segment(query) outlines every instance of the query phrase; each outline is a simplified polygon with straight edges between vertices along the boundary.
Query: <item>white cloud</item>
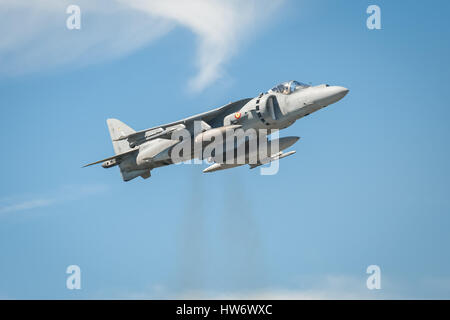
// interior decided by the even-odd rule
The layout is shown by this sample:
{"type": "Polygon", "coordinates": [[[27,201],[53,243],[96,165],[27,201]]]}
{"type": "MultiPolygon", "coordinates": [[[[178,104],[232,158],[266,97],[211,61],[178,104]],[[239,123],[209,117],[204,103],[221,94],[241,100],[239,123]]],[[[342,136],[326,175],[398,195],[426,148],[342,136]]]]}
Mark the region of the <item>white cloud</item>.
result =
{"type": "Polygon", "coordinates": [[[51,193],[51,196],[41,195],[33,195],[19,196],[5,197],[0,200],[0,215],[25,211],[46,207],[63,202],[76,200],[88,196],[101,193],[107,190],[107,186],[103,185],[83,185],[79,186],[64,186],[58,190],[51,193]]]}
{"type": "Polygon", "coordinates": [[[122,56],[140,47],[166,33],[170,30],[171,26],[168,22],[158,18],[148,19],[147,15],[131,9],[116,2],[105,0],[90,1],[86,0],[76,1],[81,8],[81,30],[71,31],[66,28],[66,8],[73,1],[65,0],[44,0],[39,1],[17,0],[0,0],[0,29],[3,30],[0,39],[0,69],[2,73],[15,75],[68,65],[77,66],[89,64],[122,56]]]}
{"type": "Polygon", "coordinates": [[[350,299],[378,299],[382,297],[386,297],[385,292],[381,291],[377,292],[367,289],[365,285],[365,277],[355,277],[344,275],[324,275],[326,276],[304,277],[302,282],[306,282],[300,288],[281,288],[283,287],[264,288],[252,290],[245,290],[225,292],[210,292],[195,290],[190,290],[183,292],[175,297],[177,299],[196,299],[257,300],[312,300],[335,299],[341,300],[350,299]]]}
{"type": "Polygon", "coordinates": [[[0,214],[19,211],[28,210],[41,207],[45,207],[50,205],[54,203],[54,199],[47,199],[43,198],[45,199],[40,199],[26,200],[16,203],[4,205],[0,207],[0,214]]]}
{"type": "Polygon", "coordinates": [[[322,300],[331,299],[335,300],[356,299],[369,299],[368,295],[346,291],[338,292],[322,290],[279,289],[275,288],[273,289],[266,289],[250,291],[240,291],[220,293],[218,292],[212,292],[192,291],[183,293],[175,298],[183,300],[188,299],[199,300],[197,299],[228,300],[322,300]]]}
{"type": "Polygon", "coordinates": [[[199,71],[190,81],[190,88],[195,91],[199,91],[222,76],[224,72],[224,64],[235,54],[246,39],[255,29],[267,25],[270,15],[282,0],[250,0],[246,1],[196,0],[187,1],[181,0],[79,0],[75,2],[81,7],[81,30],[71,32],[65,28],[65,21],[68,16],[64,10],[74,1],[64,0],[42,0],[38,1],[20,0],[0,0],[0,29],[3,30],[0,40],[0,72],[8,74],[19,74],[68,65],[77,66],[115,58],[125,55],[145,45],[166,34],[175,26],[187,27],[198,39],[197,57],[195,63],[199,71]]]}
{"type": "MultiPolygon", "coordinates": [[[[179,291],[174,291],[160,284],[150,287],[143,292],[136,292],[118,293],[111,295],[107,293],[107,298],[120,299],[150,299],[201,300],[205,299],[210,300],[314,300],[332,299],[335,300],[358,299],[394,299],[399,297],[397,290],[393,292],[384,290],[369,290],[366,286],[366,279],[365,275],[359,277],[344,275],[326,275],[318,276],[306,276],[302,277],[301,286],[296,280],[290,288],[280,287],[271,287],[255,289],[219,290],[197,289],[190,289],[186,288],[179,291]]],[[[94,298],[101,298],[104,293],[98,295],[94,298]]]]}

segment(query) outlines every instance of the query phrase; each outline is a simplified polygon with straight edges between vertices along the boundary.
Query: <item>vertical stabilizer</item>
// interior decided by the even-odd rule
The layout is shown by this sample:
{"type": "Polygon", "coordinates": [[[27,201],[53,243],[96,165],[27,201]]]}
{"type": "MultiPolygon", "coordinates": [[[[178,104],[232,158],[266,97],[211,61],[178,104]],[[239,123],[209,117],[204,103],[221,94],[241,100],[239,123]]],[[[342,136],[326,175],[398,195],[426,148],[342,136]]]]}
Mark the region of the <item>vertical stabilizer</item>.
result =
{"type": "Polygon", "coordinates": [[[137,132],[119,120],[115,119],[107,119],[107,123],[114,150],[115,154],[119,154],[131,150],[131,149],[127,140],[114,141],[119,138],[137,132]]]}
{"type": "MultiPolygon", "coordinates": [[[[115,154],[121,154],[128,151],[133,150],[129,145],[129,143],[127,139],[117,141],[117,139],[121,138],[136,132],[136,131],[131,128],[119,120],[115,119],[107,119],[107,123],[109,130],[115,154]]],[[[123,180],[125,181],[129,181],[139,176],[145,179],[150,177],[150,169],[144,169],[132,168],[135,167],[135,160],[136,154],[132,153],[125,156],[120,160],[119,166],[123,180]],[[130,169],[130,162],[133,163],[132,164],[130,169]]]]}

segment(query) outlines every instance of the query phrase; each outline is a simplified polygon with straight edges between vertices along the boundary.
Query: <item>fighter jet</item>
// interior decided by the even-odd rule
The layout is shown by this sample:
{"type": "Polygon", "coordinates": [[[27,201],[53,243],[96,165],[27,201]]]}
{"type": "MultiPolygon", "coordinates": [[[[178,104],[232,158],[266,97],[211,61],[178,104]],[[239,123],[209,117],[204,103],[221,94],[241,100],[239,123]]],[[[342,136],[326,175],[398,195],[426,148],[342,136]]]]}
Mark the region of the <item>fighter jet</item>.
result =
{"type": "MultiPolygon", "coordinates": [[[[114,156],[88,164],[83,167],[101,163],[104,168],[119,166],[123,180],[128,181],[140,176],[145,179],[149,178],[153,169],[179,162],[174,157],[175,153],[182,154],[183,161],[196,158],[203,159],[205,154],[196,152],[195,145],[199,145],[203,148],[214,144],[225,143],[217,140],[218,136],[224,136],[226,132],[235,132],[239,130],[253,130],[266,132],[265,137],[269,136],[274,130],[280,130],[290,126],[299,119],[341,100],[350,91],[346,88],[341,86],[332,86],[325,84],[314,86],[292,80],[284,82],[253,98],[247,98],[233,102],[212,110],[170,123],[139,131],[134,130],[119,120],[115,119],[106,119],[115,154],[114,156]],[[190,139],[180,139],[181,132],[190,139]],[[187,144],[187,148],[180,148],[187,144]]],[[[247,164],[252,168],[292,155],[296,151],[282,152],[298,141],[299,137],[283,137],[278,139],[265,141],[259,137],[253,138],[246,137],[243,141],[244,149],[243,162],[231,162],[224,161],[224,154],[214,150],[208,159],[214,163],[202,172],[211,172],[235,167],[247,164]],[[263,141],[270,144],[263,150],[256,148],[256,162],[248,162],[252,157],[249,146],[255,140],[257,146],[261,145],[263,141]]],[[[233,144],[233,155],[238,146],[233,144]]],[[[236,156],[232,156],[232,160],[236,160],[236,156]]]]}

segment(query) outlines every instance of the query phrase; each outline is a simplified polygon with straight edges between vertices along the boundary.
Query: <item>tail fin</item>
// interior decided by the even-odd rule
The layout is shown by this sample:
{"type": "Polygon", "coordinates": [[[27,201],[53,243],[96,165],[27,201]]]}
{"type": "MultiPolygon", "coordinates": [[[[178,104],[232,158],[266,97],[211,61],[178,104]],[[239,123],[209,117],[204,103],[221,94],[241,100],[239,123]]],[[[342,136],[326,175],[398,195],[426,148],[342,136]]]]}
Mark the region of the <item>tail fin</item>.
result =
{"type": "Polygon", "coordinates": [[[116,140],[120,138],[136,132],[136,131],[131,128],[119,120],[115,119],[107,119],[107,123],[109,130],[115,154],[115,155],[128,153],[124,155],[119,163],[119,166],[123,180],[125,181],[129,181],[139,176],[145,179],[150,177],[150,169],[131,169],[125,165],[125,161],[131,160],[131,156],[132,152],[126,153],[129,151],[133,150],[126,139],[122,140],[116,140]]]}
{"type": "Polygon", "coordinates": [[[131,150],[131,149],[127,140],[114,141],[118,138],[124,136],[137,132],[119,120],[115,119],[107,119],[107,123],[115,154],[119,154],[131,150]]]}

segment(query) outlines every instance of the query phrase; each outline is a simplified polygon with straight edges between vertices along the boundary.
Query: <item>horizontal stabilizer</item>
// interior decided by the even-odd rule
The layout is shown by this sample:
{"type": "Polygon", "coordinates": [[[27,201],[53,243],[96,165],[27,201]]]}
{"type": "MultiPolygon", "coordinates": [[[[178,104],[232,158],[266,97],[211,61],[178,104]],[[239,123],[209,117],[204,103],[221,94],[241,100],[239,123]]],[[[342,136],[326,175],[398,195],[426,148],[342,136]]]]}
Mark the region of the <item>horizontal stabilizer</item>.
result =
{"type": "Polygon", "coordinates": [[[122,159],[126,156],[136,151],[138,149],[131,149],[131,150],[118,154],[114,156],[112,156],[108,158],[103,159],[92,163],[87,164],[81,167],[86,167],[101,163],[106,161],[113,160],[113,159],[117,161],[122,159]]]}

